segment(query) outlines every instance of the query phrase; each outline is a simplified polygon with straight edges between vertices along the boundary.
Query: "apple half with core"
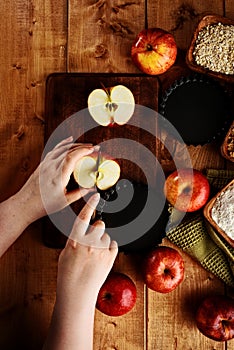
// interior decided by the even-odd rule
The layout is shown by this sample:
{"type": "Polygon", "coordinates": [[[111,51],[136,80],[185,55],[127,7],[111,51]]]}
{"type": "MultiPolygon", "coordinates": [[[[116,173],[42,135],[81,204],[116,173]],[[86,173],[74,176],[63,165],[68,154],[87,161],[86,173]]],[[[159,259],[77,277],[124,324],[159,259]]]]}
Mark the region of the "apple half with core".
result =
{"type": "Polygon", "coordinates": [[[183,281],[184,275],[184,261],[182,257],[179,252],[175,249],[170,247],[163,246],[159,246],[147,254],[143,264],[143,275],[146,286],[151,289],[158,292],[163,293],[168,293],[172,291],[183,281]]]}
{"type": "Polygon", "coordinates": [[[164,185],[164,192],[167,199],[170,204],[178,210],[184,212],[193,212],[198,210],[204,206],[209,199],[210,191],[210,186],[208,181],[205,175],[201,172],[195,169],[186,168],[177,170],[170,174],[167,178],[164,185]]]}
{"type": "Polygon", "coordinates": [[[79,185],[84,188],[91,188],[95,186],[101,190],[105,190],[115,185],[118,180],[120,176],[120,167],[118,163],[107,155],[99,155],[97,151],[92,154],[87,156],[82,157],[76,164],[73,173],[74,179],[79,185]]]}
{"type": "Polygon", "coordinates": [[[134,112],[135,106],[135,102],[134,97],[131,91],[126,87],[122,85],[118,85],[110,88],[97,89],[93,90],[88,97],[88,108],[89,112],[92,117],[99,125],[106,126],[110,126],[114,124],[123,125],[127,123],[132,116],[134,112]]]}
{"type": "Polygon", "coordinates": [[[196,314],[196,323],[198,328],[202,334],[211,339],[218,341],[227,341],[234,338],[234,300],[229,297],[221,295],[207,296],[202,302],[199,307],[196,314]]]}
{"type": "Polygon", "coordinates": [[[125,314],[131,310],[135,306],[137,296],[137,292],[135,284],[130,277],[122,273],[115,272],[111,272],[102,286],[99,292],[96,305],[97,309],[103,313],[109,316],[120,316],[125,314]]]}
{"type": "Polygon", "coordinates": [[[154,75],[162,74],[168,70],[174,63],[176,59],[177,53],[177,46],[174,38],[172,34],[160,28],[149,28],[141,31],[137,36],[135,40],[132,45],[131,52],[131,56],[134,63],[140,70],[147,74],[154,75]]]}

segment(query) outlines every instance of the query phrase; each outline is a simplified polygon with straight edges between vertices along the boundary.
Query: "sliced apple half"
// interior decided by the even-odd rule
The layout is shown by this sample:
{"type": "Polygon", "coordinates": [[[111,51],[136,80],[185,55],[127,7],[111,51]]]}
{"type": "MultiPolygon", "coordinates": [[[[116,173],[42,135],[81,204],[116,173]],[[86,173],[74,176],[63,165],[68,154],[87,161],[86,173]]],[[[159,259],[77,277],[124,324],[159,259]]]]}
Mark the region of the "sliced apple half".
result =
{"type": "Polygon", "coordinates": [[[83,188],[91,188],[95,186],[101,190],[105,190],[113,186],[118,180],[120,176],[120,167],[118,163],[114,160],[106,158],[106,156],[98,157],[98,153],[83,157],[77,162],[73,173],[75,181],[83,188]]]}
{"type": "Polygon", "coordinates": [[[115,123],[119,125],[125,125],[132,116],[134,112],[135,106],[135,102],[134,97],[131,91],[126,87],[122,85],[118,85],[110,88],[96,89],[91,92],[88,98],[88,109],[90,114],[97,123],[103,126],[107,126],[112,125],[115,123]]]}

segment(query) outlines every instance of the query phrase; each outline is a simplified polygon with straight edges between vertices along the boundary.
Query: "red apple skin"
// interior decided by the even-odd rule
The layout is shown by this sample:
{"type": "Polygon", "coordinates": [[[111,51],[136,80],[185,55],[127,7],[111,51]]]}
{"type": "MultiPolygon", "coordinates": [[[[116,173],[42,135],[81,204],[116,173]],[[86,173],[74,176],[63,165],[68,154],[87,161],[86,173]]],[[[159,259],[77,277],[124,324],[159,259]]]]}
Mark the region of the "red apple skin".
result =
{"type": "Polygon", "coordinates": [[[164,246],[160,246],[149,252],[143,264],[143,275],[146,286],[151,289],[158,292],[163,293],[168,293],[172,291],[183,281],[184,277],[184,261],[182,257],[176,249],[169,247],[164,246]]]}
{"type": "Polygon", "coordinates": [[[207,202],[209,198],[210,192],[210,186],[208,181],[206,177],[199,171],[195,169],[181,169],[175,171],[167,177],[164,187],[164,192],[167,199],[170,204],[180,211],[187,212],[193,212],[198,210],[202,208],[207,202]]]}
{"type": "Polygon", "coordinates": [[[174,63],[176,59],[177,53],[177,46],[173,35],[166,31],[162,29],[158,28],[149,28],[141,31],[137,36],[135,40],[132,45],[131,52],[131,56],[134,63],[140,70],[147,74],[154,75],[162,74],[168,70],[174,63]]]}
{"type": "Polygon", "coordinates": [[[198,328],[202,334],[211,339],[218,341],[227,341],[234,338],[234,300],[229,297],[224,296],[220,295],[213,295],[205,298],[200,305],[197,311],[196,316],[196,323],[198,328]]]}
{"type": "Polygon", "coordinates": [[[134,306],[136,302],[137,296],[137,292],[136,287],[134,283],[131,278],[124,274],[116,272],[111,272],[104,283],[101,288],[98,295],[96,306],[98,310],[105,314],[109,316],[120,316],[125,314],[129,312],[134,306]]]}

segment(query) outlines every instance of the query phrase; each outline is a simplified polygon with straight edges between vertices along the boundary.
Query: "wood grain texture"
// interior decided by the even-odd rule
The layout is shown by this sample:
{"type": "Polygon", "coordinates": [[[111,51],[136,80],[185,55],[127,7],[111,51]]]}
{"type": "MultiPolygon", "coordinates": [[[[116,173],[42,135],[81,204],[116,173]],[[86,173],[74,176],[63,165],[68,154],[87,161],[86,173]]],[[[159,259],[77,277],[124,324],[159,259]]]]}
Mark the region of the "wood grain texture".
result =
{"type": "MultiPolygon", "coordinates": [[[[183,282],[173,292],[166,294],[162,294],[149,290],[147,292],[147,308],[148,312],[147,339],[148,349],[164,350],[165,349],[172,350],[176,349],[180,350],[184,349],[225,350],[225,344],[219,344],[203,336],[197,329],[194,320],[197,308],[203,297],[215,293],[224,294],[224,288],[223,283],[200,267],[198,263],[193,260],[185,253],[179,250],[185,262],[185,274],[183,282]]],[[[165,238],[162,245],[170,246],[178,250],[179,249],[165,238]]]]}
{"type": "MultiPolygon", "coordinates": [[[[151,291],[147,293],[148,316],[147,339],[148,348],[160,350],[168,349],[172,350],[177,349],[196,349],[205,350],[212,349],[225,350],[225,344],[218,344],[204,337],[196,328],[194,321],[195,312],[202,297],[214,291],[222,294],[225,290],[223,284],[216,278],[203,269],[187,255],[183,254],[185,261],[185,280],[175,291],[167,295],[159,295],[151,291]]],[[[190,44],[193,32],[200,18],[207,12],[214,8],[217,14],[223,14],[223,0],[205,2],[201,1],[192,2],[170,1],[166,1],[148,2],[148,27],[156,26],[164,28],[174,34],[179,49],[176,63],[170,70],[160,77],[163,89],[169,88],[174,81],[182,76],[187,76],[192,73],[184,64],[186,52],[190,44]]],[[[188,148],[194,168],[201,170],[208,168],[225,168],[225,162],[219,151],[219,144],[215,143],[203,146],[189,146],[188,148]]],[[[175,167],[173,163],[173,157],[178,157],[183,159],[185,146],[171,139],[169,144],[173,145],[174,153],[169,157],[163,153],[161,163],[165,171],[172,171],[175,167]]],[[[164,241],[164,245],[170,245],[170,242],[164,241]]]]}
{"type": "Polygon", "coordinates": [[[95,326],[94,349],[135,349],[140,350],[145,349],[145,321],[144,316],[145,304],[145,297],[144,293],[145,291],[141,273],[139,266],[141,262],[141,256],[137,255],[125,255],[121,252],[118,256],[115,262],[113,270],[119,272],[125,272],[134,282],[137,289],[137,301],[133,309],[128,313],[120,317],[108,317],[98,311],[96,313],[95,326]]]}
{"type": "Polygon", "coordinates": [[[68,43],[69,47],[68,54],[68,72],[78,72],[112,72],[131,73],[138,72],[131,60],[130,55],[131,44],[137,33],[145,26],[145,2],[141,0],[123,1],[125,0],[81,0],[78,7],[76,0],[69,0],[69,12],[68,43]]]}
{"type": "Polygon", "coordinates": [[[225,13],[224,13],[226,17],[230,18],[234,20],[234,6],[232,0],[225,0],[225,13]]]}
{"type": "MultiPolygon", "coordinates": [[[[0,63],[1,88],[0,101],[0,156],[1,160],[0,175],[0,196],[2,201],[20,188],[38,164],[44,144],[44,111],[45,81],[48,73],[66,68],[66,33],[67,29],[66,16],[66,1],[37,0],[29,1],[14,0],[16,1],[1,2],[0,7],[1,20],[0,63]]],[[[49,324],[55,295],[57,262],[57,251],[50,251],[41,244],[41,223],[35,223],[26,231],[8,251],[1,260],[0,269],[0,348],[8,350],[15,349],[19,347],[25,349],[41,349],[49,324]]]]}
{"type": "MultiPolygon", "coordinates": [[[[116,74],[74,74],[54,74],[48,79],[46,99],[46,140],[50,136],[57,127],[72,114],[76,117],[67,131],[67,128],[64,132],[73,132],[74,139],[77,139],[76,131],[80,137],[81,142],[92,142],[95,144],[101,144],[102,150],[115,158],[115,155],[124,150],[123,146],[124,142],[132,140],[138,144],[133,147],[128,147],[128,152],[124,154],[129,160],[133,161],[137,164],[141,161],[145,161],[145,168],[150,168],[151,164],[146,159],[140,160],[141,152],[138,151],[138,146],[146,146],[154,155],[156,151],[156,144],[154,136],[147,139],[143,132],[129,125],[110,128],[97,126],[88,114],[84,118],[82,112],[87,106],[87,100],[89,92],[96,88],[100,88],[100,83],[107,87],[122,84],[126,86],[133,92],[136,103],[153,109],[157,109],[158,84],[157,80],[152,77],[140,76],[136,74],[132,75],[116,74]],[[150,96],[154,90],[154,97],[150,96]],[[107,142],[113,139],[112,143],[107,142]],[[90,122],[86,120],[90,118],[90,122]]],[[[112,348],[121,349],[143,349],[145,338],[145,305],[144,284],[142,283],[140,270],[136,268],[137,264],[136,260],[130,255],[125,255],[121,253],[115,263],[115,270],[125,273],[131,277],[136,284],[138,294],[136,307],[128,314],[122,317],[112,318],[107,317],[97,311],[95,322],[95,326],[94,349],[100,349],[112,348]]],[[[44,227],[44,242],[48,245],[53,247],[60,246],[62,239],[58,233],[54,231],[49,222],[47,221],[44,227]]],[[[122,161],[120,156],[121,172],[121,176],[130,180],[140,182],[142,181],[142,174],[130,164],[122,161]]],[[[156,135],[157,129],[157,121],[146,116],[147,115],[138,117],[136,112],[131,119],[134,125],[144,128],[151,126],[152,133],[156,135]]],[[[148,180],[151,186],[155,186],[156,178],[156,169],[151,171],[148,180]]],[[[61,138],[66,137],[65,133],[61,138]]],[[[81,209],[76,209],[77,213],[81,209]]]]}
{"type": "MultiPolygon", "coordinates": [[[[145,2],[141,0],[131,1],[115,0],[81,1],[78,8],[75,0],[69,0],[69,22],[68,43],[69,47],[68,56],[68,71],[71,72],[123,72],[133,73],[138,71],[133,64],[130,57],[131,44],[137,34],[145,25],[145,2]],[[88,32],[85,28],[89,28],[88,32]]],[[[100,315],[96,319],[95,327],[94,348],[101,349],[144,349],[144,334],[145,330],[142,327],[144,323],[144,298],[143,285],[138,283],[134,277],[138,290],[138,302],[136,310],[133,311],[133,319],[127,315],[118,319],[114,324],[109,322],[108,319],[100,315]],[[126,333],[126,326],[129,331],[126,333]]],[[[131,266],[129,266],[129,261],[122,253],[115,267],[121,271],[131,271],[131,266]]]]}
{"type": "MultiPolygon", "coordinates": [[[[130,46],[137,33],[145,27],[145,4],[147,4],[147,18],[148,26],[159,26],[172,32],[175,36],[179,51],[177,62],[168,72],[160,77],[163,92],[174,79],[190,72],[184,64],[184,56],[199,17],[208,12],[223,14],[234,19],[234,0],[192,0],[186,1],[172,0],[86,0],[9,0],[0,2],[1,28],[0,51],[0,161],[0,200],[5,199],[21,187],[38,163],[44,146],[44,129],[45,111],[44,107],[46,78],[49,73],[62,71],[77,72],[139,73],[130,59],[130,46]]],[[[186,270],[184,282],[173,293],[166,295],[158,294],[146,289],[143,283],[140,269],[142,257],[126,255],[121,253],[115,262],[114,269],[127,274],[135,281],[138,293],[137,305],[129,314],[119,318],[110,318],[97,311],[95,318],[94,349],[107,350],[234,350],[234,341],[223,343],[215,343],[202,336],[197,330],[194,324],[195,309],[203,296],[213,293],[221,293],[225,291],[234,296],[233,290],[226,289],[223,284],[184,253],[186,270]]],[[[55,298],[57,261],[59,250],[49,249],[43,246],[41,221],[30,226],[1,259],[0,270],[0,349],[13,350],[20,348],[27,350],[37,350],[41,349],[49,324],[55,298]]],[[[195,166],[198,170],[206,167],[223,168],[234,168],[232,163],[222,159],[218,144],[188,148],[195,166]]],[[[165,158],[162,164],[168,171],[172,171],[172,163],[165,158]]],[[[175,152],[183,154],[183,145],[175,145],[175,152]]],[[[163,244],[171,245],[170,241],[164,240],[163,244]]]]}
{"type": "Polygon", "coordinates": [[[199,20],[204,14],[209,13],[215,13],[223,15],[223,0],[216,0],[214,1],[210,0],[204,1],[200,0],[195,2],[196,1],[183,1],[177,0],[173,1],[168,0],[164,1],[148,1],[148,27],[158,26],[165,29],[172,33],[175,37],[176,42],[179,49],[183,50],[187,50],[189,44],[191,40],[193,32],[199,20]]]}

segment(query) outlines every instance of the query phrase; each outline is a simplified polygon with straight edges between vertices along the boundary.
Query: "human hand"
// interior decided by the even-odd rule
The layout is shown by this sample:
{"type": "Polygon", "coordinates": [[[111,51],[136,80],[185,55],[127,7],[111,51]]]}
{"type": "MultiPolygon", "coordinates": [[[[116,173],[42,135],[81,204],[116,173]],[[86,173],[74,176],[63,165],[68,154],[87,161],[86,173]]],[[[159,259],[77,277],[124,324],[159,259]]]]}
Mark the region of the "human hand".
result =
{"type": "Polygon", "coordinates": [[[74,224],[72,231],[65,247],[59,256],[56,301],[48,336],[43,348],[45,350],[85,349],[89,350],[93,350],[93,337],[94,319],[96,302],[99,290],[106,278],[114,262],[118,251],[118,247],[116,242],[111,240],[105,230],[104,222],[98,221],[90,226],[90,220],[100,198],[99,194],[94,194],[88,201],[78,216],[74,224]]]}
{"type": "Polygon", "coordinates": [[[71,233],[66,245],[59,258],[57,286],[57,297],[60,302],[66,304],[71,301],[74,309],[75,301],[85,299],[84,303],[95,302],[100,288],[104,282],[112,267],[118,252],[118,247],[116,242],[111,240],[109,236],[105,231],[105,225],[103,221],[99,220],[92,225],[89,224],[93,213],[98,203],[100,197],[97,193],[89,199],[87,203],[81,211],[75,222],[71,233]]]}
{"type": "Polygon", "coordinates": [[[51,214],[64,208],[88,193],[91,190],[81,189],[79,188],[69,192],[67,192],[66,188],[77,161],[84,156],[90,154],[99,147],[91,144],[77,144],[72,142],[72,136],[62,141],[49,152],[22,188],[17,195],[17,199],[21,201],[23,206],[27,205],[28,209],[24,211],[26,216],[27,214],[29,223],[47,214],[51,214]]]}

